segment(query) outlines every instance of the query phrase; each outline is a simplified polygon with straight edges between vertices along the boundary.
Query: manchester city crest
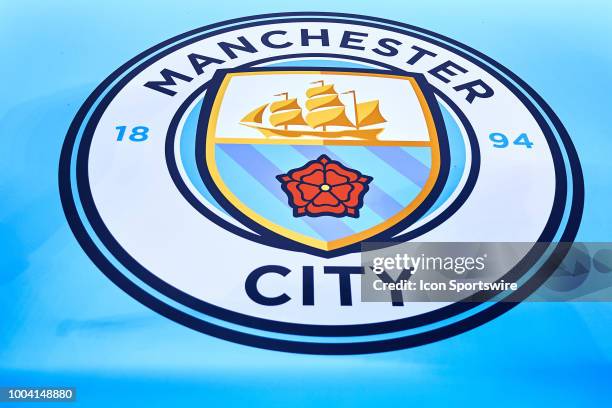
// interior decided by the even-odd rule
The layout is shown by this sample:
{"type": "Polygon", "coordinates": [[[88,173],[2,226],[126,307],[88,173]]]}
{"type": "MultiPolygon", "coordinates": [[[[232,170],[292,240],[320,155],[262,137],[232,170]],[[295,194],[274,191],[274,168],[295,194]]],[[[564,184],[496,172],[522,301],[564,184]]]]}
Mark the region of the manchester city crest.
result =
{"type": "Polygon", "coordinates": [[[446,134],[440,112],[429,85],[421,74],[396,74],[378,70],[344,69],[266,68],[217,72],[201,109],[198,151],[200,168],[209,188],[226,209],[246,224],[291,246],[318,253],[345,250],[366,239],[388,235],[399,226],[405,228],[423,213],[444,181],[448,164],[446,134]]]}
{"type": "MultiPolygon", "coordinates": [[[[306,12],[264,15],[236,19],[196,29],[154,46],[111,74],[85,101],[68,131],[60,160],[59,183],[65,216],[83,249],[106,276],[139,302],[177,323],[218,338],[260,348],[312,354],[357,354],[416,347],[463,333],[504,313],[535,290],[548,276],[545,266],[562,259],[562,242],[572,242],[579,225],[583,199],[583,186],[578,158],[569,135],[554,112],[538,94],[503,65],[453,39],[402,22],[348,14],[306,12]],[[398,298],[396,292],[382,294],[379,302],[365,298],[362,289],[368,282],[367,248],[443,242],[456,252],[458,243],[524,243],[500,264],[498,254],[474,257],[472,261],[497,265],[492,281],[507,282],[477,301],[398,298]]],[[[435,266],[419,273],[439,273],[435,266]]],[[[431,259],[420,251],[414,259],[431,259]]],[[[463,269],[467,258],[457,255],[463,269]]],[[[373,267],[387,270],[381,261],[373,267]]]]}

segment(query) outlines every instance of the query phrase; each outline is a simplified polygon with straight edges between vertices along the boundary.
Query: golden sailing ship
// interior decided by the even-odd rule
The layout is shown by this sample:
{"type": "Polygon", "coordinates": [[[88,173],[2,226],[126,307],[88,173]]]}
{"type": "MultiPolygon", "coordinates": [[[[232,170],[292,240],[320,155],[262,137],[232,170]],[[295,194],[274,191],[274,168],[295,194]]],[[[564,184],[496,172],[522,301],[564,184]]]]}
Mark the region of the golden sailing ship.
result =
{"type": "Polygon", "coordinates": [[[354,122],[347,117],[345,104],[341,100],[333,85],[320,80],[312,83],[317,85],[307,89],[305,107],[307,112],[304,118],[304,109],[299,105],[297,98],[290,98],[287,92],[275,95],[284,97],[284,99],[261,105],[244,116],[240,122],[243,125],[257,129],[266,137],[292,137],[338,138],[347,137],[370,140],[377,140],[377,136],[382,132],[383,128],[371,128],[370,126],[387,122],[380,112],[378,100],[358,102],[356,93],[353,89],[342,94],[352,94],[353,102],[354,122]],[[264,114],[267,108],[269,112],[268,120],[270,125],[264,124],[264,114]],[[302,128],[289,128],[296,125],[302,128]],[[328,130],[328,125],[334,128],[328,130]]]}

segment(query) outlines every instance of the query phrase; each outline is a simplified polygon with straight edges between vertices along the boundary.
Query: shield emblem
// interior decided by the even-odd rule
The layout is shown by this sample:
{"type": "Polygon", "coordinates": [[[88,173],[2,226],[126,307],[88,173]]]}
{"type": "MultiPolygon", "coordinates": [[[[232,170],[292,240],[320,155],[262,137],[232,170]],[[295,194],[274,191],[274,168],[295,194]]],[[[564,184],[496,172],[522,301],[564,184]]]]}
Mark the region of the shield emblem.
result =
{"type": "Polygon", "coordinates": [[[377,70],[321,68],[261,68],[257,69],[218,71],[207,91],[198,126],[198,150],[200,171],[207,186],[217,201],[240,222],[276,243],[283,240],[284,246],[319,253],[343,252],[364,240],[389,238],[421,217],[435,199],[445,174],[442,152],[446,137],[433,91],[421,75],[377,70]]]}

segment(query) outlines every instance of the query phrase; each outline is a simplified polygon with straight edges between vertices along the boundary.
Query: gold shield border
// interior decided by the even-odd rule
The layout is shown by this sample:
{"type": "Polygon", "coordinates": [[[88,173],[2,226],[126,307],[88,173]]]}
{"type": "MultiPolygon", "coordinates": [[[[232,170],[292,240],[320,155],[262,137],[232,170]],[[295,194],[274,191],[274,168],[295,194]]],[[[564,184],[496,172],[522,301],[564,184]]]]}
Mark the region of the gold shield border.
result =
{"type": "Polygon", "coordinates": [[[273,232],[297,242],[321,250],[330,251],[354,244],[376,235],[399,223],[417,209],[432,191],[440,172],[440,151],[437,131],[430,108],[418,83],[413,77],[390,74],[354,72],[348,71],[305,71],[296,70],[274,71],[235,72],[226,74],[219,88],[212,106],[207,131],[205,154],[207,168],[216,186],[228,201],[247,217],[273,232]],[[333,241],[325,241],[304,235],[272,222],[254,211],[233,194],[222,179],[216,164],[214,146],[217,142],[216,131],[219,111],[227,88],[232,78],[236,76],[265,75],[282,75],[285,74],[306,74],[339,75],[385,77],[406,80],[410,82],[425,116],[430,142],[404,142],[400,141],[371,143],[364,143],[360,141],[304,140],[297,143],[288,143],[283,140],[276,140],[272,141],[259,138],[221,138],[225,144],[237,143],[246,144],[267,144],[280,143],[294,145],[302,144],[333,145],[400,146],[429,146],[432,154],[431,168],[427,181],[418,195],[406,206],[396,214],[384,221],[370,228],[333,241]]]}

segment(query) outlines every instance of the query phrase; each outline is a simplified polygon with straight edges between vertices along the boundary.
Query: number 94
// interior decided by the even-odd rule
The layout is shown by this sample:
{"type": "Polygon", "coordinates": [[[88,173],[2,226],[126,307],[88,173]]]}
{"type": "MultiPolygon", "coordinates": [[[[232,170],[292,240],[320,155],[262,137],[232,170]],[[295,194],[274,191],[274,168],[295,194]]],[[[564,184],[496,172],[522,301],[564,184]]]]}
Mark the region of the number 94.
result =
{"type": "MultiPolygon", "coordinates": [[[[509,138],[505,134],[497,132],[489,134],[489,138],[493,143],[493,147],[498,148],[504,148],[508,147],[510,143],[509,138]]],[[[522,133],[512,141],[512,145],[523,146],[526,148],[531,149],[534,143],[530,141],[526,133],[522,133]]]]}

